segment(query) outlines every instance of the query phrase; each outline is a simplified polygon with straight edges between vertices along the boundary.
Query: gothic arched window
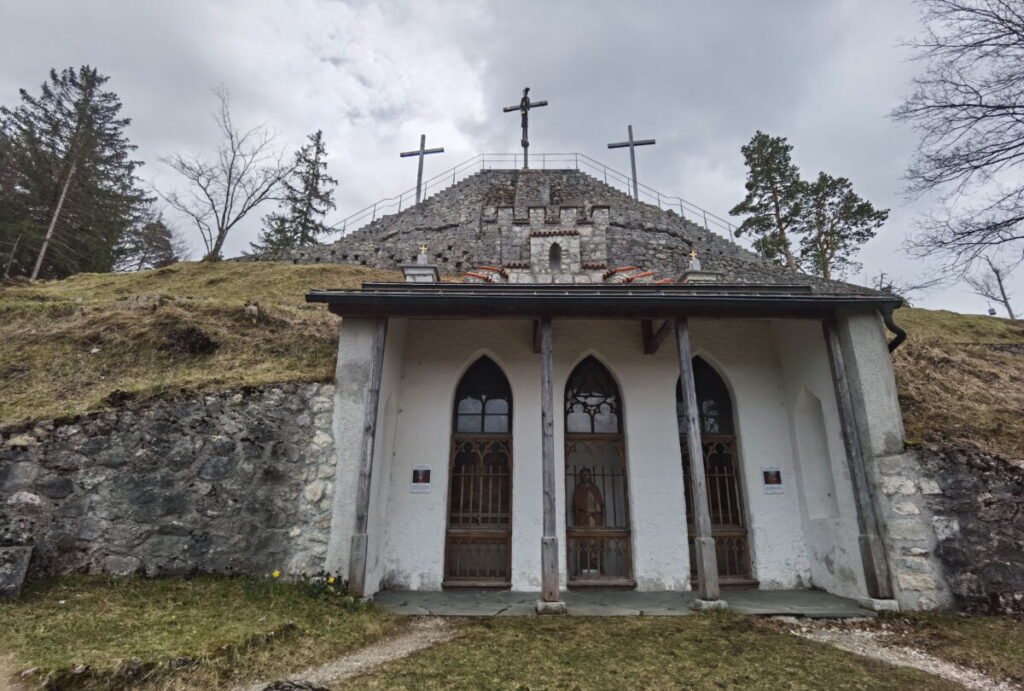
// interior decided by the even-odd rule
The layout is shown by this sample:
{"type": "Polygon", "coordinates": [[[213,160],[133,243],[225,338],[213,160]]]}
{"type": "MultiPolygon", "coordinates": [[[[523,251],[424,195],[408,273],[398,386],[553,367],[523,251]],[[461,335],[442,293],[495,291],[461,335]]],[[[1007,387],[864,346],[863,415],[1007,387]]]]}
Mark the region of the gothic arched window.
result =
{"type": "MultiPolygon", "coordinates": [[[[700,421],[701,443],[713,537],[715,541],[719,575],[724,581],[739,584],[751,582],[748,536],[736,439],[731,396],[722,377],[703,359],[696,357],[692,360],[700,421]]],[[[696,573],[695,553],[693,543],[695,532],[691,494],[692,490],[687,435],[687,421],[683,409],[681,380],[677,384],[676,410],[682,456],[686,510],[692,574],[696,573]]]]}
{"type": "Polygon", "coordinates": [[[454,431],[459,434],[506,434],[510,432],[512,398],[511,391],[507,380],[499,367],[489,358],[485,356],[475,362],[465,373],[460,381],[456,391],[454,417],[454,431]]]}
{"type": "Polygon", "coordinates": [[[512,478],[511,474],[512,418],[512,395],[508,380],[494,361],[484,355],[468,368],[457,385],[452,417],[452,436],[449,472],[448,517],[445,560],[445,586],[486,585],[508,587],[510,580],[512,478]]]}
{"type": "Polygon", "coordinates": [[[622,433],[621,412],[621,404],[617,385],[606,368],[595,358],[591,356],[581,362],[573,372],[567,384],[566,395],[566,434],[618,434],[622,433]]]}
{"type": "MultiPolygon", "coordinates": [[[[700,416],[702,434],[711,435],[733,435],[733,415],[731,398],[724,381],[710,365],[699,357],[694,357],[693,362],[694,378],[700,416]]],[[[686,425],[682,402],[681,382],[677,382],[677,417],[681,433],[685,433],[686,425]]]]}
{"type": "Polygon", "coordinates": [[[566,536],[569,585],[632,585],[631,540],[621,398],[618,387],[607,368],[594,357],[586,357],[571,373],[565,389],[565,444],[566,536]]]}

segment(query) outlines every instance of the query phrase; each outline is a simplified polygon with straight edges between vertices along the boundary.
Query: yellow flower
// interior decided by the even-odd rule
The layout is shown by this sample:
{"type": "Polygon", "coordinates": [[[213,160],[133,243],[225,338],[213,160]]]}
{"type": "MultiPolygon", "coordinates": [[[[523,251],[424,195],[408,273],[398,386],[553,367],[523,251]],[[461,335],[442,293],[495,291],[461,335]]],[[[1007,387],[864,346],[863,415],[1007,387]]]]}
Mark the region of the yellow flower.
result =
{"type": "Polygon", "coordinates": [[[333,584],[335,581],[335,577],[329,577],[327,580],[328,584],[333,584]]]}
{"type": "Polygon", "coordinates": [[[282,573],[278,570],[276,570],[271,574],[273,578],[279,578],[281,574],[282,573]]]}

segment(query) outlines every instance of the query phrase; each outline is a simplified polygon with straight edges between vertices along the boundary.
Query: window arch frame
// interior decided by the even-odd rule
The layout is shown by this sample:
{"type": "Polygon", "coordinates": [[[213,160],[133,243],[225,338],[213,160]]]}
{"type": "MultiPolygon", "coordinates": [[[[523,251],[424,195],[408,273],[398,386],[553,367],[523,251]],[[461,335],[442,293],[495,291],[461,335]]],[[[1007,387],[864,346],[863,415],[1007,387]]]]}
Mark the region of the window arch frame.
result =
{"type": "Polygon", "coordinates": [[[589,353],[575,364],[564,382],[562,405],[564,447],[563,470],[565,477],[566,554],[569,586],[635,587],[633,555],[629,471],[625,434],[625,408],[620,384],[609,366],[595,355],[589,353]],[[576,493],[585,471],[600,491],[603,502],[598,520],[589,527],[577,525],[576,493]],[[599,458],[610,452],[618,455],[618,465],[599,464],[579,466],[573,462],[574,458],[599,458]],[[584,413],[589,421],[585,429],[571,425],[570,415],[584,413]],[[603,427],[596,422],[603,409],[605,414],[603,427]],[[614,426],[608,424],[608,412],[614,416],[614,426]],[[583,382],[574,381],[583,371],[583,382]],[[599,390],[596,384],[604,384],[604,390],[599,390]]]}
{"type": "MultiPolygon", "coordinates": [[[[712,535],[715,539],[721,580],[739,585],[756,585],[752,544],[750,533],[749,500],[740,450],[740,436],[733,390],[726,378],[713,363],[700,355],[694,355],[692,359],[701,434],[700,444],[704,458],[708,503],[712,521],[712,535]],[[725,415],[719,415],[719,427],[711,428],[706,413],[710,399],[702,394],[701,382],[713,385],[721,395],[719,408],[725,415]],[[735,483],[730,497],[728,487],[719,487],[714,484],[726,481],[720,476],[723,457],[731,457],[731,472],[735,483]],[[731,509],[734,520],[730,522],[723,521],[721,517],[730,512],[722,508],[722,496],[726,496],[726,508],[731,509]],[[731,552],[724,546],[727,540],[739,541],[734,543],[731,552]],[[723,431],[721,424],[724,419],[729,428],[723,431]]],[[[691,578],[696,576],[692,539],[695,535],[692,511],[692,482],[690,478],[686,420],[682,407],[682,376],[676,379],[676,409],[682,459],[688,540],[690,544],[691,578]]]]}
{"type": "Polygon", "coordinates": [[[446,528],[443,573],[445,587],[511,587],[513,508],[513,429],[514,397],[510,381],[504,370],[492,357],[485,353],[477,356],[459,375],[451,405],[449,458],[445,500],[446,528]],[[479,402],[479,411],[459,410],[466,400],[479,402]],[[499,429],[488,428],[488,416],[504,420],[499,429]],[[504,409],[488,413],[488,403],[500,401],[504,403],[504,409]],[[479,418],[479,425],[459,427],[463,419],[479,418]]]}

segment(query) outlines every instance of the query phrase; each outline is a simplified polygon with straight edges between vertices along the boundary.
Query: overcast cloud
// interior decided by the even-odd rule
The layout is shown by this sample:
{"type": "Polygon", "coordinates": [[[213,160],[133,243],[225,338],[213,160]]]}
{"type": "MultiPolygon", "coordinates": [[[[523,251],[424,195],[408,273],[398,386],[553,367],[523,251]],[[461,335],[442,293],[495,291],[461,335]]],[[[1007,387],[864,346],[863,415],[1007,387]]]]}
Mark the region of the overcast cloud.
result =
{"type": "MultiPolygon", "coordinates": [[[[930,200],[907,204],[901,196],[901,175],[916,143],[915,134],[886,116],[907,92],[918,67],[899,43],[921,32],[917,10],[909,0],[814,0],[702,2],[540,1],[477,2],[441,0],[379,2],[310,0],[42,1],[5,0],[0,8],[0,103],[14,104],[19,86],[35,92],[50,68],[90,63],[112,78],[107,85],[121,96],[147,181],[165,190],[178,182],[157,157],[175,152],[202,154],[216,142],[212,88],[221,82],[231,90],[233,115],[240,127],[264,123],[278,132],[281,145],[293,150],[310,131],[324,129],[331,174],[340,180],[337,219],[415,184],[415,163],[396,154],[418,145],[419,133],[426,132],[429,146],[445,146],[446,154],[427,158],[427,174],[437,173],[481,152],[513,152],[519,144],[518,116],[500,113],[529,85],[533,97],[551,102],[531,120],[531,152],[582,152],[621,170],[628,170],[627,152],[606,150],[606,142],[622,140],[629,122],[639,138],[657,138],[657,145],[638,150],[639,180],[667,194],[679,195],[722,216],[742,198],[745,171],[739,149],[757,129],[788,137],[804,176],[813,177],[820,170],[851,178],[857,191],[879,207],[892,207],[891,219],[859,257],[865,267],[860,283],[881,271],[909,280],[928,269],[899,250],[914,219],[930,200]]],[[[933,292],[919,301],[922,306],[983,313],[988,304],[960,285],[933,292]]],[[[255,238],[266,206],[232,232],[225,249],[237,255],[255,238]]],[[[1023,274],[1013,285],[1019,302],[1024,301],[1023,274]]],[[[197,234],[178,221],[189,233],[198,256],[202,244],[197,234]]]]}

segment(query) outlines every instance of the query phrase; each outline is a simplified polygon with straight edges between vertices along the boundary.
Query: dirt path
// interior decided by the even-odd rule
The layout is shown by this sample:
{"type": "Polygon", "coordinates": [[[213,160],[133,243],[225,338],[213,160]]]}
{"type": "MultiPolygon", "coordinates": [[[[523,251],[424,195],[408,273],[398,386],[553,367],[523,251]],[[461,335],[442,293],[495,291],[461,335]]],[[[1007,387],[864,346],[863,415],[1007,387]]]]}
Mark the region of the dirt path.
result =
{"type": "MultiPolygon", "coordinates": [[[[403,658],[415,652],[449,641],[455,637],[458,627],[450,618],[434,617],[417,618],[403,633],[350,653],[329,663],[290,674],[286,677],[291,680],[300,680],[329,687],[335,684],[365,673],[378,666],[394,660],[403,658]]],[[[270,682],[266,681],[244,687],[244,691],[262,691],[270,682]]]]}
{"type": "Polygon", "coordinates": [[[793,629],[793,634],[818,642],[824,643],[849,652],[869,657],[894,665],[913,668],[959,684],[968,689],[986,691],[1015,691],[1020,687],[1004,682],[996,681],[978,671],[945,661],[913,648],[888,644],[886,640],[891,634],[865,630],[832,628],[825,622],[806,622],[793,629]]]}

